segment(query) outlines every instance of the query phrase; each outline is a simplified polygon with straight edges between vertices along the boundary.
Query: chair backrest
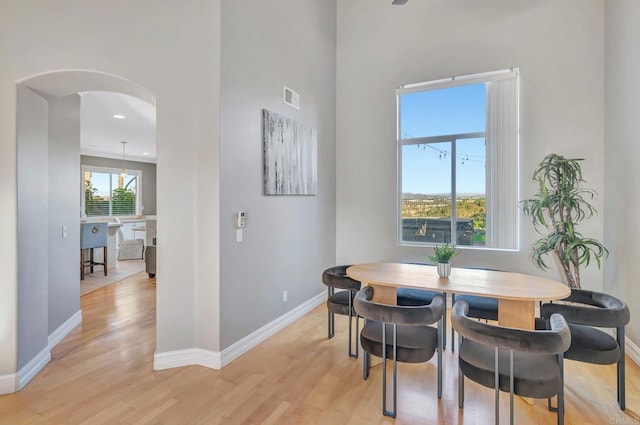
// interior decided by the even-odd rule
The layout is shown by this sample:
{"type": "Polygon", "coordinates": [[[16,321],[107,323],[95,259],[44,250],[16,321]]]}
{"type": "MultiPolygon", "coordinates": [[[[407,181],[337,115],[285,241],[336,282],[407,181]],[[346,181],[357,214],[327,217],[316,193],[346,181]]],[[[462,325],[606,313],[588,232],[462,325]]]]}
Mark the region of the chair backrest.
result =
{"type": "Polygon", "coordinates": [[[328,268],[323,273],[322,277],[322,281],[325,285],[329,287],[347,290],[359,290],[361,286],[361,283],[347,276],[346,271],[351,265],[341,265],[328,268]]]}
{"type": "Polygon", "coordinates": [[[563,315],[568,322],[572,323],[598,327],[613,328],[624,326],[630,321],[630,313],[626,304],[620,300],[610,295],[593,291],[581,289],[571,289],[571,296],[561,301],[583,304],[582,306],[573,304],[549,303],[543,304],[541,311],[542,318],[548,319],[553,314],[558,313],[563,315]]]}
{"type": "Polygon", "coordinates": [[[499,326],[477,321],[467,316],[469,307],[467,301],[459,300],[454,304],[451,314],[452,327],[463,337],[484,345],[523,352],[546,354],[558,354],[563,353],[569,348],[571,341],[571,334],[567,323],[561,315],[553,314],[550,318],[551,330],[526,330],[499,326]]]}
{"type": "Polygon", "coordinates": [[[80,249],[85,249],[103,247],[107,246],[107,222],[100,222],[98,223],[82,223],[81,226],[80,249]]]}
{"type": "Polygon", "coordinates": [[[429,325],[440,320],[444,312],[444,299],[441,294],[434,296],[431,303],[427,305],[415,306],[403,306],[382,304],[371,301],[374,294],[374,287],[366,286],[358,291],[354,300],[354,306],[357,313],[362,317],[380,322],[402,325],[411,325],[415,326],[424,325],[429,325]]]}

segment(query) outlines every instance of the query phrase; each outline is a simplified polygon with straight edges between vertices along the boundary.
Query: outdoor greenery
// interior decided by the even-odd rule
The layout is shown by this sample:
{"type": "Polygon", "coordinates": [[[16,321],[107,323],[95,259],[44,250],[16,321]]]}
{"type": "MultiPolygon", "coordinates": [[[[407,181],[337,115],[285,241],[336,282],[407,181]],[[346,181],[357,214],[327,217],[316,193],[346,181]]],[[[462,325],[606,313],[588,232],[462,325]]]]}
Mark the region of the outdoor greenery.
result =
{"type": "Polygon", "coordinates": [[[577,225],[595,214],[596,210],[588,201],[595,196],[595,191],[579,187],[584,182],[580,162],[584,159],[568,159],[556,154],[548,154],[534,171],[533,179],[538,185],[538,192],[530,199],[521,201],[524,213],[532,218],[533,225],[543,237],[534,242],[532,260],[541,269],[549,269],[544,260],[545,255],[551,253],[559,260],[568,285],[572,288],[580,288],[580,265],[588,265],[594,258],[599,268],[603,257],[608,255],[608,250],[598,240],[583,237],[577,230],[577,225]]]}
{"type": "MultiPolygon", "coordinates": [[[[421,199],[403,199],[402,206],[402,216],[407,218],[412,217],[451,217],[451,205],[450,198],[444,198],[430,197],[421,199]]],[[[473,219],[475,230],[485,230],[486,224],[486,215],[485,198],[464,198],[456,200],[456,210],[458,218],[469,218],[473,219]]]]}
{"type": "MultiPolygon", "coordinates": [[[[136,215],[136,192],[126,186],[123,188],[114,188],[111,199],[111,215],[136,215]]],[[[87,216],[110,216],[109,204],[110,202],[109,198],[98,195],[98,189],[93,187],[90,180],[85,180],[85,212],[87,216]]],[[[135,180],[134,176],[128,184],[135,180]]]]}
{"type": "MultiPolygon", "coordinates": [[[[402,207],[402,218],[451,218],[451,198],[446,196],[439,196],[407,193],[403,194],[402,207]]],[[[486,238],[486,201],[484,197],[476,196],[471,197],[458,198],[456,202],[456,211],[457,219],[469,219],[473,220],[473,232],[469,232],[468,242],[463,244],[484,246],[486,238]]],[[[457,235],[464,239],[466,236],[457,235]]],[[[461,240],[456,241],[460,244],[461,240]]]]}
{"type": "Polygon", "coordinates": [[[454,247],[449,245],[450,244],[446,244],[441,246],[434,246],[434,255],[427,256],[432,262],[441,263],[449,263],[451,259],[459,253],[454,247]]]}

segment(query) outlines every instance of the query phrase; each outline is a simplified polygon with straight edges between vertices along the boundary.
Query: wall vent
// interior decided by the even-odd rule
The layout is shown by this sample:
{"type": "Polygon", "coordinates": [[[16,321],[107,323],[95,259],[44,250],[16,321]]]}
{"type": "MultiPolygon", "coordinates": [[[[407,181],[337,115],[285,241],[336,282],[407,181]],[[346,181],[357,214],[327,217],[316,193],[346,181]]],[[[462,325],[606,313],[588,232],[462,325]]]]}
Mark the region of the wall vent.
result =
{"type": "Polygon", "coordinates": [[[296,92],[285,86],[284,87],[284,103],[298,110],[300,109],[300,95],[296,92]]]}

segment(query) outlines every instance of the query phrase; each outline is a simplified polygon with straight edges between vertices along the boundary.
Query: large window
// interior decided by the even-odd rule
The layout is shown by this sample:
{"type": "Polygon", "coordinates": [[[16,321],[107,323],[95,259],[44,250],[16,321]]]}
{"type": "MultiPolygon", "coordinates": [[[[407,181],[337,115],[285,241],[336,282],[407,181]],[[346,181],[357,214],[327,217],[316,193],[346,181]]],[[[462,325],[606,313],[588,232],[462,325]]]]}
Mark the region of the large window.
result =
{"type": "Polygon", "coordinates": [[[399,241],[403,244],[433,244],[450,243],[461,246],[507,249],[517,249],[518,103],[518,74],[517,69],[403,86],[397,93],[398,102],[399,216],[399,241]]]}
{"type": "Polygon", "coordinates": [[[128,170],[124,173],[119,169],[89,166],[82,166],[83,185],[82,208],[86,216],[131,216],[140,214],[141,184],[140,186],[141,172],[137,170],[128,170]]]}

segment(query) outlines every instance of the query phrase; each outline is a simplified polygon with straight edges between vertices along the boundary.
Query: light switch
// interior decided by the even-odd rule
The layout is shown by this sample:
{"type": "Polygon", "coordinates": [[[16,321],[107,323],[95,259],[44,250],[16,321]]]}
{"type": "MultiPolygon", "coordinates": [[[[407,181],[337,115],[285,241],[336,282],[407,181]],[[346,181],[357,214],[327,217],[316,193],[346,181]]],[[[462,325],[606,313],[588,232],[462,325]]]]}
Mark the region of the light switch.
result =
{"type": "Polygon", "coordinates": [[[238,242],[242,242],[243,238],[243,230],[244,229],[240,228],[236,230],[236,241],[238,242]]]}
{"type": "Polygon", "coordinates": [[[66,225],[62,225],[62,238],[66,238],[67,236],[67,227],[66,225]]]}

